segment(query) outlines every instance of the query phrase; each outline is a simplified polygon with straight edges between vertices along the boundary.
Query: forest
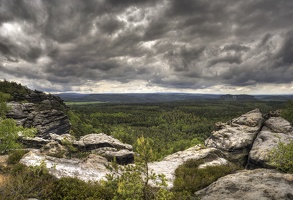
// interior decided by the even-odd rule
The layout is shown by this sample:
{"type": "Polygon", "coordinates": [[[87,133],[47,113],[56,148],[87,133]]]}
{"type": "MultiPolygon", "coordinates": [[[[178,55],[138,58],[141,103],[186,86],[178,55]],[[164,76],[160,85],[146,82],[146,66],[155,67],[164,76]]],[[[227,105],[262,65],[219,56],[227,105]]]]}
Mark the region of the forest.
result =
{"type": "Polygon", "coordinates": [[[85,134],[96,133],[102,132],[112,136],[126,143],[132,144],[135,148],[137,138],[142,136],[152,139],[154,144],[153,149],[155,160],[159,160],[167,155],[183,150],[195,145],[200,144],[210,136],[215,127],[215,122],[225,122],[231,119],[256,108],[258,108],[264,113],[284,107],[285,102],[281,101],[211,101],[197,101],[138,104],[111,104],[107,103],[87,104],[70,104],[70,110],[68,113],[72,126],[72,132],[77,138],[85,134]]]}

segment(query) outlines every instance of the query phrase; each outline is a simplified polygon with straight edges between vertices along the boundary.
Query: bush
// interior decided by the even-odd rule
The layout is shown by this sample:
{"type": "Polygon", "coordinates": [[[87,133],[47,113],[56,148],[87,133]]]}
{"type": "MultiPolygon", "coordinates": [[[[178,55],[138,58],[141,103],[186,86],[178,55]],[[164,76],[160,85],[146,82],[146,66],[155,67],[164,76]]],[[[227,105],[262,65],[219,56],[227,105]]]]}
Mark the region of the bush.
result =
{"type": "Polygon", "coordinates": [[[293,122],[293,101],[291,100],[292,101],[288,101],[286,105],[285,109],[282,110],[281,115],[281,116],[287,120],[292,124],[293,122]]]}
{"type": "Polygon", "coordinates": [[[26,167],[21,164],[16,164],[12,169],[8,180],[4,183],[0,189],[0,199],[7,200],[13,199],[24,200],[31,198],[50,199],[52,195],[54,188],[53,190],[54,183],[57,179],[50,175],[48,171],[44,165],[33,167],[26,167]]]}
{"type": "Polygon", "coordinates": [[[9,164],[15,164],[19,163],[20,159],[24,156],[23,155],[27,153],[29,151],[23,150],[16,150],[12,152],[9,154],[9,156],[7,162],[9,164]]]}
{"type": "Polygon", "coordinates": [[[19,137],[19,133],[20,133],[24,136],[31,136],[31,137],[36,133],[36,129],[30,128],[24,128],[20,126],[17,126],[15,121],[12,119],[7,119],[1,120],[0,118],[0,154],[4,154],[10,151],[21,147],[17,140],[19,137]]]}
{"type": "MultiPolygon", "coordinates": [[[[174,186],[172,190],[176,193],[177,192],[182,193],[183,191],[188,192],[189,192],[190,195],[197,191],[206,187],[210,184],[217,180],[217,179],[230,173],[236,170],[236,166],[231,164],[223,166],[209,166],[205,168],[201,169],[197,167],[205,161],[201,160],[195,160],[191,159],[186,162],[178,167],[175,172],[176,177],[174,181],[174,186]]],[[[185,196],[189,196],[187,195],[185,194],[185,196]]],[[[187,197],[184,199],[188,199],[187,197]]]]}
{"type": "Polygon", "coordinates": [[[293,173],[293,139],[290,143],[286,144],[280,142],[277,147],[270,152],[270,161],[269,164],[275,167],[279,170],[283,172],[289,173],[293,173]]]}
{"type": "Polygon", "coordinates": [[[162,174],[157,174],[148,168],[148,163],[153,159],[152,144],[152,140],[148,138],[144,138],[143,136],[137,139],[136,150],[137,155],[135,158],[135,165],[118,166],[115,161],[108,167],[112,172],[106,176],[107,181],[102,182],[105,187],[110,189],[112,194],[114,195],[113,200],[122,200],[127,199],[138,200],[163,199],[165,200],[172,199],[173,193],[163,188],[159,189],[158,188],[167,186],[165,176],[162,174]],[[150,186],[150,182],[152,182],[155,187],[150,186]]]}
{"type": "Polygon", "coordinates": [[[108,189],[100,185],[99,183],[95,182],[85,182],[76,178],[65,177],[60,179],[54,184],[54,191],[51,197],[51,199],[73,200],[77,199],[88,200],[97,200],[101,199],[105,200],[109,199],[110,200],[112,199],[113,195],[108,189]]]}

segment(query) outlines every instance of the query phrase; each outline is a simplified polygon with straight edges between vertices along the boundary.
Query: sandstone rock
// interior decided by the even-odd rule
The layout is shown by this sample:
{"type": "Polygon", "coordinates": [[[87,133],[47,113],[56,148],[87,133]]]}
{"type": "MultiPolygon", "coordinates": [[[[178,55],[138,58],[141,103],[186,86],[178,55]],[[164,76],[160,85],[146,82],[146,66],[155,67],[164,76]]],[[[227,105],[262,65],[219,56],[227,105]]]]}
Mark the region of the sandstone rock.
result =
{"type": "Polygon", "coordinates": [[[46,155],[60,158],[65,157],[68,152],[68,150],[63,146],[56,141],[52,141],[54,142],[51,142],[47,144],[40,149],[40,152],[46,155]]]}
{"type": "Polygon", "coordinates": [[[28,153],[20,160],[20,163],[24,164],[28,166],[35,166],[39,165],[43,162],[45,162],[46,166],[51,174],[58,178],[65,177],[75,177],[81,180],[88,181],[99,181],[103,179],[106,175],[106,174],[111,172],[104,166],[109,164],[106,159],[100,156],[96,155],[91,155],[85,159],[80,159],[74,158],[70,159],[62,158],[58,158],[44,155],[35,150],[28,153]]]}
{"type": "Polygon", "coordinates": [[[278,109],[279,110],[271,111],[269,112],[269,116],[272,117],[280,117],[281,113],[282,110],[278,109]]]}
{"type": "Polygon", "coordinates": [[[249,153],[249,159],[248,166],[249,168],[262,167],[271,167],[268,162],[269,160],[269,154],[272,149],[276,148],[279,143],[279,142],[288,143],[293,140],[293,133],[291,132],[290,132],[292,128],[289,122],[288,122],[282,118],[278,117],[272,117],[266,121],[265,124],[266,126],[263,127],[261,132],[260,132],[255,140],[252,148],[250,152],[249,153]],[[275,132],[277,131],[284,131],[282,132],[275,132]]]}
{"type": "Polygon", "coordinates": [[[206,188],[199,191],[195,193],[196,197],[202,200],[208,200],[223,199],[227,200],[231,199],[238,199],[253,200],[257,199],[261,200],[282,199],[293,199],[293,175],[280,173],[274,170],[264,169],[257,169],[255,170],[246,170],[240,171],[236,173],[225,176],[219,179],[206,188]]]}
{"type": "Polygon", "coordinates": [[[51,140],[53,140],[57,141],[62,144],[62,142],[68,142],[72,144],[75,142],[75,137],[73,135],[67,134],[58,135],[53,133],[50,133],[49,136],[51,140]]]}
{"type": "Polygon", "coordinates": [[[175,170],[181,165],[188,160],[193,159],[197,160],[201,159],[205,159],[205,163],[199,166],[201,168],[208,166],[223,165],[227,165],[229,162],[225,159],[220,157],[222,156],[220,151],[214,148],[208,148],[204,149],[199,146],[194,146],[194,147],[187,149],[188,150],[178,152],[168,156],[163,159],[162,161],[158,162],[149,163],[149,169],[153,171],[154,173],[159,174],[164,174],[166,177],[168,185],[169,188],[173,187],[173,183],[175,179],[175,170]]]}
{"type": "Polygon", "coordinates": [[[265,121],[265,126],[269,128],[274,132],[281,133],[289,133],[293,134],[293,128],[289,122],[283,118],[281,117],[272,117],[265,121]]]}
{"type": "Polygon", "coordinates": [[[20,141],[25,147],[30,148],[36,148],[38,149],[51,142],[51,140],[40,138],[42,137],[33,137],[35,138],[29,137],[22,137],[19,139],[20,141]]]}
{"type": "Polygon", "coordinates": [[[263,122],[263,118],[261,112],[257,109],[245,114],[226,123],[227,124],[221,124],[217,127],[222,129],[213,132],[212,136],[205,141],[205,145],[208,147],[213,147],[218,149],[222,151],[225,155],[227,159],[233,162],[238,163],[245,165],[247,156],[255,138],[261,128],[263,122]]]}
{"type": "Polygon", "coordinates": [[[37,104],[29,103],[23,103],[11,102],[7,104],[10,109],[7,115],[8,118],[12,118],[16,120],[17,124],[26,127],[35,127],[38,131],[37,135],[44,138],[48,138],[50,133],[54,133],[59,135],[61,134],[65,134],[69,133],[70,128],[70,124],[68,118],[62,110],[50,109],[45,109],[41,105],[37,104]]]}
{"type": "Polygon", "coordinates": [[[92,151],[92,152],[102,156],[104,157],[109,161],[113,161],[114,159],[115,158],[118,164],[124,164],[133,163],[134,161],[134,152],[127,149],[118,150],[115,148],[108,147],[104,147],[102,148],[96,149],[92,151]]]}
{"type": "Polygon", "coordinates": [[[119,140],[105,134],[101,133],[99,134],[89,134],[82,137],[81,137],[79,141],[75,142],[75,143],[79,148],[83,150],[88,151],[104,147],[110,147],[118,149],[125,149],[132,150],[132,146],[128,144],[125,144],[119,141],[119,140]]]}

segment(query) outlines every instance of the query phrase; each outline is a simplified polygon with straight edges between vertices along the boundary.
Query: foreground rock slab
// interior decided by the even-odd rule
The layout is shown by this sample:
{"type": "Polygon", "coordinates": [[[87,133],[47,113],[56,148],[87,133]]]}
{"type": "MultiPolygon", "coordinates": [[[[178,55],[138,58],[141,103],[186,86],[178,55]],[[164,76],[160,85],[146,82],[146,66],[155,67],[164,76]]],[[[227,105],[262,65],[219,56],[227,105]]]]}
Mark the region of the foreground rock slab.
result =
{"type": "Polygon", "coordinates": [[[106,158],[97,155],[91,154],[87,158],[83,159],[72,159],[58,158],[44,155],[39,153],[39,151],[31,151],[25,155],[19,162],[28,166],[38,166],[44,163],[48,169],[50,174],[58,178],[65,177],[75,177],[81,180],[88,181],[99,181],[103,179],[106,175],[106,174],[111,172],[104,166],[109,164],[106,158]]]}
{"type": "Polygon", "coordinates": [[[200,198],[202,200],[208,200],[223,199],[227,200],[238,199],[253,200],[257,199],[262,200],[267,200],[278,199],[289,200],[293,199],[293,174],[286,174],[280,173],[274,170],[266,169],[258,169],[254,170],[244,170],[237,173],[228,175],[219,179],[206,188],[195,193],[196,197],[200,198]]]}

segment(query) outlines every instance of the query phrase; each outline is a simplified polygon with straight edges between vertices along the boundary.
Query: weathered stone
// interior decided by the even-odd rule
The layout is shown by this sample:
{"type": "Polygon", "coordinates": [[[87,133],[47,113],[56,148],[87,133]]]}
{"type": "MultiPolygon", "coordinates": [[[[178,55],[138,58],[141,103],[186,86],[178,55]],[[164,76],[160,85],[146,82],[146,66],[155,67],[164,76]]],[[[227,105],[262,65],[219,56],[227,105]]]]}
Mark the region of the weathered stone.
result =
{"type": "Polygon", "coordinates": [[[110,147],[115,148],[119,150],[121,149],[125,149],[132,150],[132,146],[128,144],[125,144],[119,141],[119,140],[105,134],[101,133],[99,134],[89,134],[82,137],[81,137],[79,141],[75,142],[76,145],[82,150],[88,151],[104,147],[110,147]]]}
{"type": "MultiPolygon", "coordinates": [[[[265,126],[264,126],[262,130],[258,135],[254,142],[253,146],[249,153],[248,163],[248,167],[250,168],[263,167],[271,168],[273,166],[270,166],[269,161],[269,155],[272,150],[273,149],[277,147],[280,142],[287,143],[288,143],[293,140],[293,133],[292,135],[287,133],[276,133],[271,131],[271,129],[270,129],[265,126]]],[[[279,127],[277,128],[280,130],[283,128],[279,127]]],[[[288,131],[287,127],[283,129],[288,131]]]]}
{"type": "Polygon", "coordinates": [[[68,150],[66,148],[56,141],[52,141],[54,142],[51,142],[47,144],[40,149],[40,152],[46,155],[55,157],[62,158],[66,157],[66,155],[68,152],[68,150]]]}
{"type": "Polygon", "coordinates": [[[220,151],[214,148],[206,148],[206,149],[199,146],[195,146],[193,147],[188,149],[184,151],[180,151],[164,158],[162,161],[149,163],[149,169],[156,173],[157,174],[163,174],[166,176],[167,182],[169,188],[173,187],[173,182],[175,179],[175,170],[181,165],[188,160],[192,159],[197,160],[204,159],[205,163],[199,166],[199,168],[203,168],[207,166],[223,165],[227,165],[229,162],[225,159],[220,157],[222,157],[222,156],[220,151]]]}
{"type": "Polygon", "coordinates": [[[246,170],[240,171],[236,173],[225,176],[219,179],[206,188],[199,191],[195,193],[196,197],[202,200],[228,199],[238,199],[253,200],[257,199],[261,200],[282,199],[293,199],[293,175],[280,173],[274,170],[264,169],[258,169],[254,170],[246,170]]]}
{"type": "Polygon", "coordinates": [[[115,148],[108,147],[104,147],[102,148],[96,149],[92,151],[92,152],[102,156],[104,157],[109,161],[113,161],[114,159],[115,158],[118,164],[124,164],[133,163],[134,161],[134,152],[127,149],[118,150],[115,148]]]}
{"type": "Polygon", "coordinates": [[[60,143],[68,142],[72,144],[75,142],[75,137],[73,135],[67,134],[58,135],[53,133],[50,133],[49,135],[51,140],[54,140],[59,142],[60,143]]]}
{"type": "Polygon", "coordinates": [[[252,146],[254,140],[262,126],[263,118],[261,113],[258,108],[230,121],[225,124],[221,124],[221,129],[213,132],[212,136],[205,141],[205,145],[208,147],[212,147],[216,148],[220,150],[224,153],[226,158],[231,161],[237,163],[242,163],[242,165],[246,165],[247,158],[249,151],[252,146]]]}
{"type": "Polygon", "coordinates": [[[36,148],[38,149],[51,142],[51,140],[40,138],[42,137],[33,137],[35,138],[29,137],[21,137],[19,140],[25,147],[30,148],[36,148]]]}
{"type": "Polygon", "coordinates": [[[103,179],[106,175],[106,174],[111,172],[104,166],[109,164],[107,160],[101,156],[95,155],[91,155],[85,159],[79,159],[75,158],[69,159],[63,158],[59,158],[48,156],[41,154],[37,151],[32,151],[24,155],[25,156],[19,162],[28,166],[35,166],[39,165],[44,162],[49,171],[49,173],[53,175],[58,178],[65,177],[75,177],[81,180],[88,181],[99,181],[103,179]]]}
{"type": "Polygon", "coordinates": [[[31,127],[35,127],[38,131],[37,135],[44,138],[48,138],[50,133],[61,134],[65,134],[69,133],[70,128],[70,124],[68,118],[62,110],[50,109],[49,110],[42,108],[42,105],[30,103],[23,103],[11,102],[6,105],[10,108],[6,117],[15,119],[18,125],[30,128],[31,127]]]}
{"type": "Polygon", "coordinates": [[[274,132],[279,133],[292,133],[293,135],[293,128],[289,122],[283,118],[281,117],[272,117],[265,121],[265,126],[269,128],[274,132]]]}

